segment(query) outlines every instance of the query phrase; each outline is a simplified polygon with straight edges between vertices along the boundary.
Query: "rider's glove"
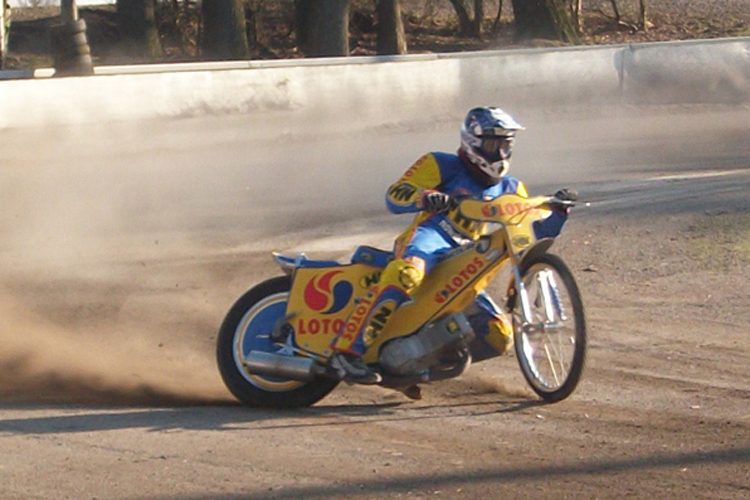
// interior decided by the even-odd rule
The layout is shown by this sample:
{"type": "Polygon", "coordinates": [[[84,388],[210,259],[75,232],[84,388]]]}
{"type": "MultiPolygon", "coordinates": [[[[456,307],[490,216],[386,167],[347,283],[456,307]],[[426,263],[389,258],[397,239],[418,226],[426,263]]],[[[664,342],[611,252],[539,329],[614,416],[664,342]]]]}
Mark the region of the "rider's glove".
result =
{"type": "Polygon", "coordinates": [[[443,212],[449,210],[451,206],[451,199],[448,194],[437,191],[431,191],[424,194],[422,200],[423,209],[428,212],[437,213],[443,212]]]}
{"type": "Polygon", "coordinates": [[[557,191],[554,195],[556,199],[564,201],[570,201],[574,202],[578,200],[578,192],[574,189],[564,188],[557,191]]]}

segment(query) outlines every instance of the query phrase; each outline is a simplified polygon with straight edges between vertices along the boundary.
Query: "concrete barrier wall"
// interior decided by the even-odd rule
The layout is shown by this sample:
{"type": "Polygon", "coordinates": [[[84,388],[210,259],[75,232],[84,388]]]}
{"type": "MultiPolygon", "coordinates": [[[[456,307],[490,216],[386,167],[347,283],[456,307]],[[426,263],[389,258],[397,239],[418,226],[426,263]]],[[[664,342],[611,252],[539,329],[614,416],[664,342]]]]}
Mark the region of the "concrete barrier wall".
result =
{"type": "MultiPolygon", "coordinates": [[[[620,46],[577,47],[553,50],[537,49],[439,55],[421,55],[385,58],[349,58],[287,61],[216,63],[96,68],[96,76],[83,78],[0,80],[0,128],[147,119],[233,113],[290,112],[321,117],[355,113],[361,126],[375,126],[418,116],[422,119],[463,112],[468,105],[492,103],[504,106],[521,101],[525,106],[588,103],[750,102],[750,38],[696,42],[683,42],[620,46]]],[[[36,76],[51,73],[37,70],[36,76]]]]}
{"type": "Polygon", "coordinates": [[[460,71],[458,96],[464,108],[467,100],[479,103],[508,101],[541,106],[578,102],[614,102],[620,98],[621,93],[620,72],[617,67],[618,56],[625,48],[609,46],[603,47],[556,50],[524,50],[483,54],[459,59],[460,71]]]}
{"type": "Polygon", "coordinates": [[[681,103],[740,103],[750,101],[750,38],[698,42],[660,43],[630,46],[622,52],[623,100],[630,102],[681,103]]]}

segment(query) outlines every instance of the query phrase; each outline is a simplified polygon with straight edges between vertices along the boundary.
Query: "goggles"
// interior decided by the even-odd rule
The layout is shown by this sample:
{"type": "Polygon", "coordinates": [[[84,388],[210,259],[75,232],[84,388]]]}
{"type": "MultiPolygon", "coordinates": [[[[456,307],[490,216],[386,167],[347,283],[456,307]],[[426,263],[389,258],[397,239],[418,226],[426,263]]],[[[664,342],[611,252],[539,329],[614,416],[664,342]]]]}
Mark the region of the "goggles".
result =
{"type": "Polygon", "coordinates": [[[510,157],[511,152],[514,139],[512,136],[503,136],[501,137],[490,137],[482,138],[481,149],[485,155],[489,158],[506,159],[510,157]]]}

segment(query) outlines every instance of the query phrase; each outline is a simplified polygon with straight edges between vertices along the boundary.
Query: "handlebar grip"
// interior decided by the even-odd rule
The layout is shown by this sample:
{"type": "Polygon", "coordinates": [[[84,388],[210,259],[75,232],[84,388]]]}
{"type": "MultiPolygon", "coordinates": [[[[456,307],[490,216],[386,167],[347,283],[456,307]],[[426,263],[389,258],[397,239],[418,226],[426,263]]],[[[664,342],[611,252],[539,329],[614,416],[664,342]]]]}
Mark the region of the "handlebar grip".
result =
{"type": "Polygon", "coordinates": [[[568,200],[562,200],[558,198],[553,197],[546,203],[550,208],[562,210],[572,207],[576,205],[576,201],[568,200]]]}

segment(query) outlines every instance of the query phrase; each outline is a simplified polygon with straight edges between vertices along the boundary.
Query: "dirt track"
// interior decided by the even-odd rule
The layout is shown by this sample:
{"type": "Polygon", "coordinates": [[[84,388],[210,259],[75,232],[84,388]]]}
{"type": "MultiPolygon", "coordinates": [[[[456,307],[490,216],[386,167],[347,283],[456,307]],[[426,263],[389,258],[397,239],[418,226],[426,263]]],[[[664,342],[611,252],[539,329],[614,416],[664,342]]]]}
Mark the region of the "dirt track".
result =
{"type": "MultiPolygon", "coordinates": [[[[632,109],[614,125],[605,113],[577,117],[574,122],[531,116],[525,151],[521,140],[513,169],[537,191],[560,185],[566,177],[593,206],[577,210],[555,251],[567,260],[581,283],[588,311],[592,344],[583,383],[569,400],[552,406],[540,405],[525,386],[513,357],[474,366],[466,377],[425,388],[425,399],[416,403],[385,389],[342,386],[315,408],[291,413],[257,411],[235,406],[221,384],[212,359],[215,331],[225,310],[246,287],[276,272],[266,252],[273,248],[344,257],[356,242],[385,245],[405,220],[378,214],[381,193],[334,197],[354,189],[345,185],[316,189],[311,205],[291,208],[276,218],[256,206],[291,199],[308,188],[312,178],[328,180],[327,170],[310,172],[293,162],[291,180],[262,165],[276,160],[272,151],[244,142],[232,118],[217,119],[218,128],[183,147],[178,145],[206,123],[172,123],[167,132],[121,130],[110,143],[88,131],[69,131],[46,137],[45,147],[15,149],[0,174],[4,199],[0,222],[0,339],[0,498],[7,499],[48,498],[225,499],[254,498],[679,498],[746,498],[750,493],[750,349],[745,345],[750,314],[750,253],[748,109],[632,109]],[[78,154],[64,144],[90,141],[98,145],[78,154]],[[334,223],[342,209],[354,220],[334,223]],[[280,223],[298,215],[299,228],[280,223]],[[533,165],[557,165],[551,173],[533,165]],[[322,218],[331,223],[306,228],[322,218]]],[[[372,151],[388,151],[389,167],[373,169],[374,158],[358,166],[376,191],[422,151],[441,143],[452,149],[456,132],[446,127],[390,150],[402,135],[375,137],[372,151]]],[[[351,165],[360,150],[321,139],[292,145],[287,155],[324,167],[335,149],[336,163],[351,165]]],[[[37,145],[39,137],[18,133],[4,139],[37,145]]]]}

